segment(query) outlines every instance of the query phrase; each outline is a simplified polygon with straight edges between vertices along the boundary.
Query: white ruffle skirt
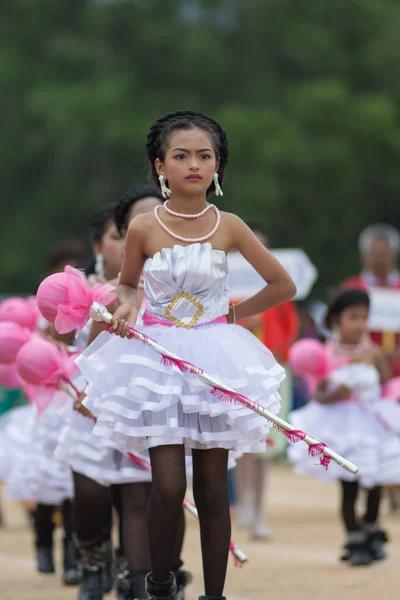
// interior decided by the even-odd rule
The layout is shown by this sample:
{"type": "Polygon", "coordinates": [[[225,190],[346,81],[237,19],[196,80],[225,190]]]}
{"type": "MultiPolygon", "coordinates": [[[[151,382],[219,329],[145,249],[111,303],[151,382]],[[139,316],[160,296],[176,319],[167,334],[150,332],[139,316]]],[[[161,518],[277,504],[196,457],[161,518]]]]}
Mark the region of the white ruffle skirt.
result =
{"type": "Polygon", "coordinates": [[[2,442],[4,449],[3,458],[6,457],[8,467],[4,474],[4,479],[7,494],[10,499],[22,501],[31,500],[45,504],[56,505],[73,497],[73,483],[70,467],[55,459],[54,452],[63,422],[62,417],[50,410],[38,418],[32,405],[13,410],[1,432],[2,442]]]}
{"type": "MultiPolygon", "coordinates": [[[[192,449],[224,448],[231,451],[231,460],[245,452],[264,452],[266,447],[265,441],[272,423],[239,404],[225,402],[212,395],[210,386],[193,374],[183,373],[175,366],[163,365],[160,354],[141,341],[125,339],[103,332],[76,361],[85,379],[89,382],[84,403],[97,418],[93,434],[114,441],[124,451],[140,452],[155,446],[184,444],[188,452],[192,449]]],[[[138,329],[181,358],[197,366],[226,385],[262,405],[274,414],[278,414],[280,407],[279,386],[285,376],[284,369],[277,363],[269,350],[250,333],[238,325],[217,324],[198,327],[188,330],[179,327],[141,326],[138,329]]]]}
{"type": "Polygon", "coordinates": [[[348,481],[358,480],[363,487],[370,488],[377,485],[392,484],[400,484],[400,406],[390,400],[376,400],[370,408],[364,407],[355,401],[349,400],[327,405],[323,405],[312,400],[304,407],[290,413],[290,421],[296,428],[305,431],[358,466],[359,472],[354,476],[332,461],[327,471],[320,465],[318,459],[307,454],[307,445],[299,443],[290,445],[288,452],[289,459],[294,465],[296,473],[311,474],[322,480],[335,480],[340,479],[348,481]]]}
{"type": "MultiPolygon", "coordinates": [[[[92,434],[94,423],[92,419],[84,416],[74,410],[69,419],[69,423],[62,429],[55,452],[55,459],[68,464],[72,470],[85,476],[105,486],[128,483],[145,482],[151,482],[151,473],[135,464],[125,455],[121,452],[113,441],[108,439],[102,439],[92,434]]],[[[139,456],[149,462],[148,453],[143,453],[139,456]]]]}

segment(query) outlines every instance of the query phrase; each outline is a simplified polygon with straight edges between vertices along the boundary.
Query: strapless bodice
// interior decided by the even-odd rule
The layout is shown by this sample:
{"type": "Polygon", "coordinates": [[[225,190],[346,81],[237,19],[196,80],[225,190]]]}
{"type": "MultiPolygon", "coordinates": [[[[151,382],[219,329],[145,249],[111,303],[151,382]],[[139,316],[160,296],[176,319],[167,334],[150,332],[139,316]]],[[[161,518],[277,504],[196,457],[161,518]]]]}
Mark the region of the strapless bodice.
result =
{"type": "Polygon", "coordinates": [[[144,291],[146,299],[146,310],[161,318],[170,320],[177,325],[185,327],[207,323],[227,314],[229,309],[229,292],[226,280],[228,273],[227,257],[224,251],[213,249],[210,243],[194,243],[188,246],[176,245],[171,248],[164,248],[146,261],[144,267],[144,291]]]}

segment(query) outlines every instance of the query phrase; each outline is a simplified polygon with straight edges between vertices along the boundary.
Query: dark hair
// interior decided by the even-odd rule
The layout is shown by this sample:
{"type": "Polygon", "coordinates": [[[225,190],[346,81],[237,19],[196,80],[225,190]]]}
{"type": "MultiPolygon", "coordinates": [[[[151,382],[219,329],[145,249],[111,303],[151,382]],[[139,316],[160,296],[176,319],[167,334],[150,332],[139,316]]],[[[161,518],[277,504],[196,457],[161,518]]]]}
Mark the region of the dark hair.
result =
{"type": "Polygon", "coordinates": [[[122,230],[128,229],[127,216],[133,205],[145,198],[154,197],[163,202],[163,197],[159,189],[153,185],[148,184],[146,185],[140,185],[132,189],[127,190],[117,203],[114,212],[114,220],[118,230],[121,234],[122,230]]]}
{"type": "Polygon", "coordinates": [[[334,319],[336,319],[348,308],[352,307],[365,306],[368,310],[370,306],[370,300],[368,294],[364,291],[360,289],[340,289],[336,294],[330,304],[325,319],[325,325],[328,329],[332,328],[334,319]]]}
{"type": "Polygon", "coordinates": [[[107,226],[109,223],[114,221],[114,214],[116,203],[114,202],[102,207],[102,208],[93,213],[90,224],[90,239],[92,244],[97,243],[101,243],[103,237],[107,229],[107,226]]]}
{"type": "MultiPolygon", "coordinates": [[[[151,127],[147,137],[147,150],[150,167],[150,176],[159,187],[158,175],[154,163],[157,158],[163,162],[165,158],[166,146],[167,140],[172,131],[183,129],[190,129],[194,127],[198,127],[208,132],[210,135],[219,164],[218,172],[219,180],[222,185],[228,158],[228,140],[225,132],[217,121],[202,113],[189,110],[180,110],[166,114],[164,117],[157,120],[151,127]]],[[[215,186],[213,181],[206,193],[215,192],[215,186]]]]}
{"type": "Polygon", "coordinates": [[[46,269],[51,272],[60,262],[66,262],[71,259],[78,264],[84,261],[86,254],[84,245],[80,240],[72,239],[70,240],[64,240],[57,243],[52,246],[47,256],[45,263],[46,269]]]}

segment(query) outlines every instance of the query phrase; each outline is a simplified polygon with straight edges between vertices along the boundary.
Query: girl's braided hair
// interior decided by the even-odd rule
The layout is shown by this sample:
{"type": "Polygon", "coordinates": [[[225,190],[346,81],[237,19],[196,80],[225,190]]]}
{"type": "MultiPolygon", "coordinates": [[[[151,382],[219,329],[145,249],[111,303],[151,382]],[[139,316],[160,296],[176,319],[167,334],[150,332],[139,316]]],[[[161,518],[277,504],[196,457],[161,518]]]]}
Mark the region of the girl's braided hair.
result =
{"type": "MultiPolygon", "coordinates": [[[[211,138],[215,153],[219,162],[218,174],[220,182],[222,185],[228,158],[228,140],[225,132],[218,122],[203,113],[190,110],[179,110],[174,112],[168,113],[163,117],[157,120],[151,127],[147,137],[147,150],[150,167],[150,174],[155,183],[159,185],[158,175],[154,165],[157,158],[162,161],[165,161],[166,143],[172,131],[180,129],[190,129],[194,127],[198,127],[208,132],[211,138]]],[[[211,193],[216,189],[213,181],[206,193],[211,193]]]]}

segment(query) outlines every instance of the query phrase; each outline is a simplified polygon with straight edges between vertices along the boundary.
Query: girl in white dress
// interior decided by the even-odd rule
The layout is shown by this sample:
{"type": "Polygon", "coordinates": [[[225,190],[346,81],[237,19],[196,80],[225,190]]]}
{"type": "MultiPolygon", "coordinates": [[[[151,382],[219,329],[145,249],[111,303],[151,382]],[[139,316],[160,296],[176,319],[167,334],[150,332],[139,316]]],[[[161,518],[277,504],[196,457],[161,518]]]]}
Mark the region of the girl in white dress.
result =
{"type": "Polygon", "coordinates": [[[368,330],[369,296],[361,290],[350,289],[340,291],[329,308],[326,319],[326,325],[335,332],[325,346],[327,365],[327,375],[318,381],[314,398],[304,407],[291,413],[290,422],[297,428],[308,432],[359,466],[358,475],[352,475],[333,463],[327,471],[314,465],[315,461],[298,444],[289,446],[289,459],[294,463],[296,472],[310,474],[322,479],[339,481],[342,493],[341,516],[347,536],[344,558],[353,566],[370,564],[386,557],[382,544],[386,537],[379,524],[379,513],[382,484],[400,483],[400,406],[392,400],[381,398],[381,385],[390,377],[390,369],[381,349],[370,340],[368,330]],[[356,501],[360,488],[366,489],[366,508],[362,519],[356,513],[356,501]]]}
{"type": "Polygon", "coordinates": [[[115,441],[124,451],[150,450],[153,478],[148,513],[148,531],[152,572],[147,577],[148,598],[152,600],[161,598],[176,599],[176,585],[171,566],[180,511],[186,487],[185,452],[193,455],[193,489],[200,520],[205,593],[201,598],[222,599],[230,541],[230,523],[227,478],[228,453],[234,458],[245,452],[263,452],[270,423],[242,405],[224,403],[217,388],[213,390],[196,376],[160,361],[160,356],[148,346],[127,337],[128,327],[136,325],[137,313],[136,293],[143,270],[146,311],[138,329],[170,350],[275,413],[279,412],[278,388],[285,374],[267,349],[249,332],[235,324],[236,320],[254,315],[293,297],[295,286],[289,275],[241,220],[233,214],[223,213],[207,201],[208,194],[222,195],[221,187],[228,157],[228,140],[222,127],[209,116],[187,110],[168,114],[154,123],[148,135],[147,147],[152,175],[168,201],[152,213],[133,218],[128,230],[118,295],[120,304],[113,317],[112,334],[102,333],[79,358],[78,365],[89,384],[85,404],[97,418],[94,434],[115,441]],[[266,288],[251,298],[229,309],[227,253],[234,248],[240,251],[266,281],[266,288]]]}

